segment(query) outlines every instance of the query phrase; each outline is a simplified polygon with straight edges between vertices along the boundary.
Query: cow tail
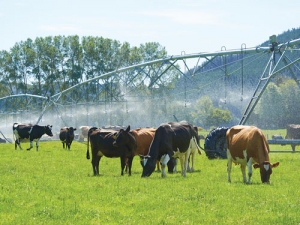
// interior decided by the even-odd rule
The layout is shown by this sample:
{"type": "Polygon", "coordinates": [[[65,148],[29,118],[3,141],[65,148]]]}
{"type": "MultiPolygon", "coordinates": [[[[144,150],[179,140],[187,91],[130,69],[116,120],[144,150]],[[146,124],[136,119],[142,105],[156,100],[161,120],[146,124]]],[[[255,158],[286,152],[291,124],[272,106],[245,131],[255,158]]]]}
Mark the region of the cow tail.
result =
{"type": "Polygon", "coordinates": [[[204,148],[202,148],[200,143],[202,142],[199,140],[199,144],[199,148],[196,148],[198,149],[198,153],[201,154],[201,151],[199,149],[200,147],[200,149],[204,151],[204,148]]]}
{"type": "Polygon", "coordinates": [[[89,148],[89,142],[90,136],[90,132],[88,132],[87,144],[87,148],[86,157],[88,159],[90,159],[89,148]]]}

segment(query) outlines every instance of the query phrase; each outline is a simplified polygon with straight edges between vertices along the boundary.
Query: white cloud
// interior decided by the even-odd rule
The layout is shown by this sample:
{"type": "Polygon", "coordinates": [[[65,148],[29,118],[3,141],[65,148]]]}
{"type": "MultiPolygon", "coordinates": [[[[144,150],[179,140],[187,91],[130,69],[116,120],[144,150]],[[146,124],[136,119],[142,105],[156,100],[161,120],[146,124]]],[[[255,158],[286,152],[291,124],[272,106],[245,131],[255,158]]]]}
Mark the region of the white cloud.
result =
{"type": "Polygon", "coordinates": [[[221,19],[221,14],[203,12],[199,11],[183,10],[166,10],[164,11],[154,11],[142,12],[142,14],[154,17],[166,18],[174,22],[182,24],[187,24],[191,25],[195,24],[202,25],[209,25],[218,24],[221,19]]]}
{"type": "Polygon", "coordinates": [[[43,25],[39,27],[41,28],[40,29],[44,31],[48,31],[59,32],[63,31],[74,32],[80,31],[81,30],[77,27],[72,25],[56,25],[58,26],[50,25],[43,25]]]}

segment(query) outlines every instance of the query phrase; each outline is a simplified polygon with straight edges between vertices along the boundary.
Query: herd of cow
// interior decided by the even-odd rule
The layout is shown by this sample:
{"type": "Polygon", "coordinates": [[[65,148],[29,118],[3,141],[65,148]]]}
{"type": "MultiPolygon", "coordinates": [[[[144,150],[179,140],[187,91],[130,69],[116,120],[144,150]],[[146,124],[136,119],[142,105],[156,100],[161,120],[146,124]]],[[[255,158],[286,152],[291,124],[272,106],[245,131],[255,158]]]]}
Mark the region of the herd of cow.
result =
{"type": "MultiPolygon", "coordinates": [[[[176,169],[176,158],[180,160],[182,176],[186,176],[186,171],[194,171],[194,158],[196,153],[201,154],[201,149],[206,150],[200,147],[200,142],[197,128],[185,121],[180,122],[171,122],[161,124],[157,129],[153,128],[146,128],[130,129],[130,125],[125,129],[102,129],[94,127],[80,127],[82,138],[87,135],[87,149],[86,158],[90,160],[90,154],[89,147],[91,147],[91,152],[92,158],[91,162],[94,175],[99,175],[99,167],[100,161],[103,156],[111,158],[119,157],[121,162],[121,175],[124,175],[124,169],[128,170],[128,174],[131,175],[131,169],[134,156],[140,156],[140,160],[142,168],[142,177],[149,177],[157,167],[161,166],[161,176],[166,177],[166,168],[170,174],[176,169]]],[[[269,158],[269,146],[266,138],[262,131],[256,127],[252,126],[237,125],[230,128],[226,131],[227,149],[227,156],[228,162],[227,167],[228,177],[228,181],[231,182],[230,174],[232,162],[240,164],[244,182],[249,184],[252,174],[252,164],[254,168],[260,168],[261,181],[268,184],[272,173],[272,169],[278,166],[279,162],[271,164],[269,158]],[[248,168],[248,181],[246,178],[246,165],[248,168]]],[[[15,137],[15,150],[18,145],[21,150],[20,139],[29,139],[31,145],[27,150],[33,149],[33,141],[36,141],[36,149],[38,152],[38,144],[41,137],[45,134],[49,136],[53,136],[51,125],[44,126],[13,123],[13,133],[15,137]]],[[[63,144],[63,148],[70,149],[76,128],[70,127],[65,127],[60,130],[59,137],[63,144]]]]}

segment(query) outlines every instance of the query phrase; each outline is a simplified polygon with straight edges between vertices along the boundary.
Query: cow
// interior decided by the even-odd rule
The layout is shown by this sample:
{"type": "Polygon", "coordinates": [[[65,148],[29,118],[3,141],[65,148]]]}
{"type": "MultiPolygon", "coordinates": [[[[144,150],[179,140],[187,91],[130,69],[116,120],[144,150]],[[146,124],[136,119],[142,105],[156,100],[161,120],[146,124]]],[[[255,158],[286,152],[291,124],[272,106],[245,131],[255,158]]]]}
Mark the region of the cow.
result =
{"type": "Polygon", "coordinates": [[[83,139],[88,137],[88,132],[91,127],[92,126],[80,126],[79,129],[78,141],[83,141],[85,140],[83,139]]]}
{"type": "Polygon", "coordinates": [[[227,156],[228,162],[227,166],[228,178],[228,182],[231,182],[230,172],[231,173],[232,162],[236,163],[241,165],[241,169],[244,183],[250,183],[251,178],[252,174],[252,164],[255,169],[260,167],[260,171],[261,179],[262,183],[269,183],[270,176],[272,173],[272,169],[278,166],[279,162],[271,164],[269,160],[269,146],[266,138],[262,131],[258,127],[252,126],[236,125],[227,130],[226,134],[227,146],[227,156]],[[246,165],[248,168],[248,182],[246,179],[246,165]]]}
{"type": "Polygon", "coordinates": [[[63,149],[65,149],[66,147],[66,149],[70,150],[71,145],[73,140],[74,140],[74,132],[76,129],[77,128],[69,127],[64,127],[60,129],[59,137],[63,145],[63,149]]]}
{"type": "Polygon", "coordinates": [[[155,169],[155,163],[157,159],[161,161],[162,172],[161,176],[164,177],[166,176],[165,170],[165,166],[172,157],[181,159],[182,174],[185,178],[188,163],[188,159],[192,149],[196,148],[201,155],[199,144],[199,138],[198,134],[192,125],[185,121],[175,122],[164,123],[159,126],[156,131],[155,135],[149,149],[149,153],[145,156],[141,156],[141,163],[143,168],[142,177],[149,177],[155,169]],[[182,155],[184,157],[184,163],[182,155]]]}
{"type": "Polygon", "coordinates": [[[22,151],[21,143],[20,145],[20,140],[25,139],[29,139],[30,143],[30,147],[26,149],[29,150],[32,148],[33,148],[33,141],[36,141],[36,151],[38,151],[38,149],[39,141],[42,136],[42,135],[46,134],[51,137],[53,136],[52,129],[52,125],[43,126],[28,124],[22,124],[14,123],[13,126],[13,133],[15,137],[15,151],[17,148],[17,144],[22,151]]]}
{"type": "Polygon", "coordinates": [[[116,147],[112,145],[115,140],[115,135],[116,131],[112,130],[99,129],[92,127],[88,132],[88,138],[86,158],[90,160],[89,147],[89,143],[90,141],[92,156],[92,164],[93,172],[95,176],[99,175],[99,167],[100,161],[102,156],[105,156],[109,158],[115,158],[119,157],[121,162],[121,175],[124,176],[124,169],[127,161],[129,170],[129,176],[131,176],[131,172],[132,162],[135,152],[136,146],[125,146],[116,147]]]}
{"type": "MultiPolygon", "coordinates": [[[[139,128],[130,130],[130,124],[125,130],[121,128],[115,136],[116,139],[113,144],[117,147],[124,145],[131,146],[136,146],[135,155],[135,156],[140,155],[145,155],[148,153],[150,145],[152,141],[155,134],[156,129],[154,128],[139,128]]],[[[156,166],[158,171],[160,171],[159,161],[157,161],[156,166]]],[[[169,165],[168,170],[169,172],[173,172],[173,167],[169,165]]]]}

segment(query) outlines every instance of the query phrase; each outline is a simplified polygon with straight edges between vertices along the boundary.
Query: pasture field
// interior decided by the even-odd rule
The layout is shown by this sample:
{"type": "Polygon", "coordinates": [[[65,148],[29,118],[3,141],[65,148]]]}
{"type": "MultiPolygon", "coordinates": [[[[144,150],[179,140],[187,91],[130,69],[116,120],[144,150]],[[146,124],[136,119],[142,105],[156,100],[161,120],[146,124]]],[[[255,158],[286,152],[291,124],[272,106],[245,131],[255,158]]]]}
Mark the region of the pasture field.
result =
{"type": "MultiPolygon", "coordinates": [[[[271,162],[281,161],[279,167],[275,168],[271,177],[271,185],[261,184],[259,171],[255,169],[252,178],[252,184],[243,184],[241,172],[239,166],[233,166],[232,173],[232,183],[227,182],[226,160],[219,159],[208,160],[204,152],[196,157],[195,172],[187,173],[187,177],[181,177],[180,171],[175,174],[167,174],[166,178],[162,179],[159,172],[154,172],[150,178],[141,178],[141,167],[137,156],[133,161],[132,176],[120,176],[120,160],[103,157],[100,164],[100,176],[93,177],[90,160],[86,160],[86,143],[73,142],[70,152],[62,149],[62,144],[58,141],[40,142],[39,151],[14,150],[14,144],[0,144],[0,224],[252,224],[300,224],[300,182],[299,175],[300,153],[270,153],[271,162]]],[[[276,149],[285,149],[288,147],[277,145],[276,149]]],[[[24,149],[30,143],[22,143],[24,149]]]]}

